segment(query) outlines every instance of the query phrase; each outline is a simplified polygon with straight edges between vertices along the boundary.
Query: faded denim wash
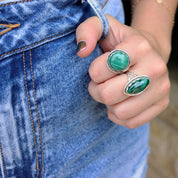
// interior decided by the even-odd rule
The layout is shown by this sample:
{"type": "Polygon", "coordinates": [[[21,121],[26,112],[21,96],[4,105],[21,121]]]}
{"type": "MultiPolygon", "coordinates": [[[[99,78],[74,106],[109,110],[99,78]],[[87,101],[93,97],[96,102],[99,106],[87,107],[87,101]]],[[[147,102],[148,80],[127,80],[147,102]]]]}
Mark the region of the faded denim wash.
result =
{"type": "MultiPolygon", "coordinates": [[[[129,178],[136,175],[144,178],[146,169],[146,161],[149,150],[148,142],[149,138],[149,125],[147,124],[132,130],[115,124],[108,119],[105,105],[99,103],[93,100],[87,90],[90,79],[88,72],[89,65],[96,57],[101,55],[102,51],[98,45],[91,55],[85,58],[79,58],[76,54],[77,49],[75,31],[78,25],[89,17],[95,15],[96,9],[88,2],[82,2],[79,0],[7,0],[0,3],[0,50],[0,177],[17,178],[33,178],[37,177],[64,178],[129,178]]],[[[103,12],[109,13],[118,19],[119,21],[124,22],[123,8],[120,0],[97,0],[103,10],[99,8],[97,11],[103,16],[103,12]]],[[[106,28],[110,29],[106,21],[106,28]]],[[[103,30],[105,36],[107,32],[103,30]]]]}

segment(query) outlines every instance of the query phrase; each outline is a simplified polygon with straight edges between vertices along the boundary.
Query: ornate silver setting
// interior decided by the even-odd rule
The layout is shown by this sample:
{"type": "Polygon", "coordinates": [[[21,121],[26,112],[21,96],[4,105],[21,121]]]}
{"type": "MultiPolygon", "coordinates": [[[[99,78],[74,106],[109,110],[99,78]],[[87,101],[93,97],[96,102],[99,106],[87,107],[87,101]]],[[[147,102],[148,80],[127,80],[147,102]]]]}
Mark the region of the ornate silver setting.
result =
{"type": "Polygon", "coordinates": [[[129,54],[125,51],[121,49],[115,49],[113,50],[108,54],[107,59],[107,63],[106,61],[108,69],[113,72],[117,74],[120,74],[125,72],[129,69],[130,65],[130,58],[129,54]],[[128,65],[124,70],[118,71],[112,68],[109,63],[110,57],[116,52],[121,52],[125,54],[128,58],[129,60],[129,64],[128,65]]]}
{"type": "Polygon", "coordinates": [[[145,75],[141,75],[139,76],[131,72],[129,72],[127,73],[128,81],[128,82],[125,86],[124,90],[124,94],[128,96],[135,96],[140,94],[144,92],[149,86],[151,81],[150,77],[145,75]],[[149,82],[149,84],[144,88],[145,89],[137,93],[131,94],[132,93],[128,93],[129,87],[133,85],[132,84],[136,83],[135,82],[140,80],[141,79],[147,79],[149,82]]]}

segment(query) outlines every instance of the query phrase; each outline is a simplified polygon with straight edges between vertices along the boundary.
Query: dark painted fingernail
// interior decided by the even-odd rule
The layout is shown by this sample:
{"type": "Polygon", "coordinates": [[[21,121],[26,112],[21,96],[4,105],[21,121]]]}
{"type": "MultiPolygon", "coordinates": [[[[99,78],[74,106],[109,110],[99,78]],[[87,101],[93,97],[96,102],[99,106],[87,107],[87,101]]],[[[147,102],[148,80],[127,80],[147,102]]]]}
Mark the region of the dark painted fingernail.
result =
{"type": "Polygon", "coordinates": [[[77,53],[80,51],[84,50],[86,47],[86,42],[84,41],[80,41],[77,46],[77,53]]]}

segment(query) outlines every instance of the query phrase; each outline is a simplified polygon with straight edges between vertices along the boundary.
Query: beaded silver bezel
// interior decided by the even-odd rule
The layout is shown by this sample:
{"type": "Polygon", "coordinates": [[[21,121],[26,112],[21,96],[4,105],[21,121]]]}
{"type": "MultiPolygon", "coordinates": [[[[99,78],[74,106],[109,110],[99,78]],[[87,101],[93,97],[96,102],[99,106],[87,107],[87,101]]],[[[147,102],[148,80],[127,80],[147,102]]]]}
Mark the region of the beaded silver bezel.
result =
{"type": "Polygon", "coordinates": [[[144,92],[149,86],[151,81],[150,77],[145,75],[137,76],[137,75],[130,72],[129,73],[128,75],[127,73],[128,79],[129,80],[124,89],[124,94],[130,96],[135,96],[140,94],[144,92]],[[141,79],[148,79],[149,80],[149,84],[145,87],[146,88],[138,93],[134,94],[132,94],[128,93],[128,90],[131,85],[138,80],[140,80],[141,79]],[[130,79],[130,75],[134,76],[134,78],[130,79]]]}
{"type": "Polygon", "coordinates": [[[127,71],[129,69],[130,65],[130,58],[129,54],[125,51],[121,49],[115,49],[113,50],[108,54],[107,59],[107,63],[106,61],[108,69],[113,72],[119,74],[120,74],[127,71]],[[128,57],[129,61],[127,67],[123,70],[119,70],[119,71],[112,68],[109,63],[110,57],[116,52],[122,52],[123,53],[128,57]]]}

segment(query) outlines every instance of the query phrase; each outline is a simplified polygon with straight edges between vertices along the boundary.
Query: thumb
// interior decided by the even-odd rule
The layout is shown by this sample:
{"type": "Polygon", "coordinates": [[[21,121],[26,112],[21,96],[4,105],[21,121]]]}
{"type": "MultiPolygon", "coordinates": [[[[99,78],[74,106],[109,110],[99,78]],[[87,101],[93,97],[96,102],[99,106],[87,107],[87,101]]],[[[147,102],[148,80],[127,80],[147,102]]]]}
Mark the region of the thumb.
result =
{"type": "Polygon", "coordinates": [[[91,53],[95,48],[97,43],[101,37],[102,35],[102,26],[100,21],[98,17],[96,16],[89,18],[78,26],[76,31],[77,47],[77,55],[80,57],[85,57],[91,54],[91,53]]]}
{"type": "Polygon", "coordinates": [[[116,19],[110,15],[107,15],[107,18],[109,22],[110,28],[108,35],[104,39],[99,42],[100,46],[104,52],[110,51],[114,49],[115,49],[116,46],[120,43],[124,41],[124,37],[125,39],[129,34],[130,36],[131,31],[130,27],[126,26],[126,25],[121,23],[116,19]]]}
{"type": "Polygon", "coordinates": [[[121,23],[116,19],[110,15],[107,15],[107,18],[109,22],[110,28],[109,32],[105,38],[101,40],[100,39],[102,35],[102,25],[98,17],[96,16],[89,18],[85,21],[79,25],[76,31],[76,37],[78,46],[77,47],[77,55],[80,57],[85,57],[91,54],[91,53],[95,48],[98,41],[100,40],[99,44],[103,51],[105,52],[113,50],[118,44],[124,41],[124,38],[128,37],[129,35],[133,34],[134,31],[130,29],[132,28],[121,23]]]}

